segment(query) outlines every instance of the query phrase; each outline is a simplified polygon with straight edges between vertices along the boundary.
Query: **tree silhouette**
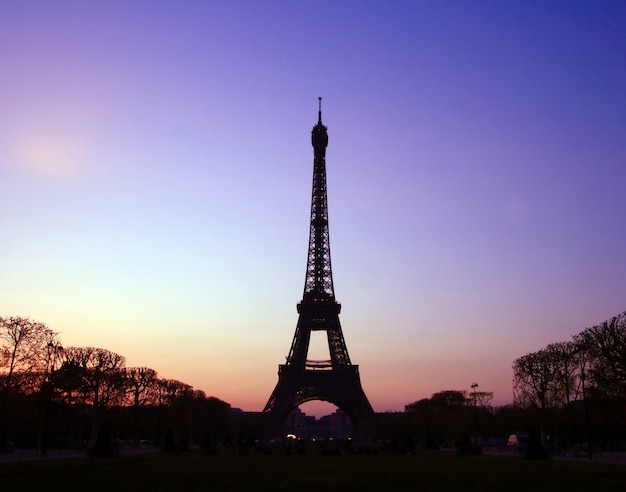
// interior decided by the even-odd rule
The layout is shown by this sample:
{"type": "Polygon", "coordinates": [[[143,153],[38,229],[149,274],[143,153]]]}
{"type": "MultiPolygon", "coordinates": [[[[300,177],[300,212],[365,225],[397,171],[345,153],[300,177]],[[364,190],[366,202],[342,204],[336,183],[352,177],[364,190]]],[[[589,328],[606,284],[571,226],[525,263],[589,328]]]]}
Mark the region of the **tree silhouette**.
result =
{"type": "Polygon", "coordinates": [[[586,329],[574,338],[582,350],[586,351],[590,367],[588,373],[588,382],[597,393],[606,397],[626,398],[626,311],[596,326],[586,329]]]}
{"type": "Polygon", "coordinates": [[[45,324],[20,317],[0,318],[0,380],[0,451],[4,450],[10,437],[10,425],[7,404],[17,395],[27,391],[34,392],[39,391],[47,370],[46,346],[50,343],[55,343],[57,334],[51,331],[45,324]]]}

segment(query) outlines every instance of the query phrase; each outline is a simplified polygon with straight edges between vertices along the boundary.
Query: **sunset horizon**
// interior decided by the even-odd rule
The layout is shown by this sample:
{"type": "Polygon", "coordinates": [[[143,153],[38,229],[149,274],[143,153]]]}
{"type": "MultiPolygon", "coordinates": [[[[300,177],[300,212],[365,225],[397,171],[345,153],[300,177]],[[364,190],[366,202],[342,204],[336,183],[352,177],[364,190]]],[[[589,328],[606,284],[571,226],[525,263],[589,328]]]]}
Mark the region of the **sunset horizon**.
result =
{"type": "MultiPolygon", "coordinates": [[[[336,300],[347,349],[374,412],[403,412],[406,405],[445,390],[493,392],[492,406],[513,404],[513,361],[623,313],[626,308],[626,233],[622,225],[626,210],[626,179],[625,4],[606,2],[512,2],[504,4],[449,2],[223,2],[42,2],[28,0],[0,5],[0,178],[5,196],[0,211],[0,317],[19,316],[45,323],[66,346],[104,348],[125,357],[127,367],[150,367],[162,378],[176,379],[245,411],[262,412],[277,382],[278,368],[289,356],[305,287],[314,156],[310,132],[318,122],[318,97],[323,96],[322,119],[328,130],[326,162],[330,244],[336,300]]],[[[315,400],[301,405],[303,412],[320,418],[337,407],[315,400]]],[[[315,339],[311,349],[326,356],[328,345],[315,339]]]]}

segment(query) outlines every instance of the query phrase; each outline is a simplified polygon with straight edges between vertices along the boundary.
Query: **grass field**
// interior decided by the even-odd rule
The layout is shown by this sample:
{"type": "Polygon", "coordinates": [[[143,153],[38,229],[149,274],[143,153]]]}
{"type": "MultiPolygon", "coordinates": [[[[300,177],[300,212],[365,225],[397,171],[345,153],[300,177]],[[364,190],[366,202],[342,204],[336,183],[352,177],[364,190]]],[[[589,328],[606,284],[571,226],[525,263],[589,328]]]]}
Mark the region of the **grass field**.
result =
{"type": "Polygon", "coordinates": [[[0,463],[0,491],[25,491],[37,490],[60,491],[303,491],[389,492],[396,491],[525,491],[587,491],[597,492],[626,491],[626,466],[564,461],[529,461],[509,457],[460,455],[446,452],[425,452],[414,455],[401,456],[388,454],[325,456],[311,452],[301,456],[277,454],[273,455],[220,456],[203,454],[198,451],[173,454],[148,454],[109,458],[87,458],[0,463]]]}

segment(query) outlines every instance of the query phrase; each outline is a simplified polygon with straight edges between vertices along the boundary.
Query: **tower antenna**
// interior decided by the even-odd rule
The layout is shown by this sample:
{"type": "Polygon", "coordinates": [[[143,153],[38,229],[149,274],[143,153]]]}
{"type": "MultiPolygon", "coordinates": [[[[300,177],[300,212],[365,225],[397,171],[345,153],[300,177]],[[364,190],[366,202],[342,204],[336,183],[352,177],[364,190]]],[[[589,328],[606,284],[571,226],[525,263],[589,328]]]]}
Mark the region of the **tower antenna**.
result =
{"type": "Polygon", "coordinates": [[[318,123],[321,123],[321,106],[322,96],[318,97],[319,104],[318,117],[318,123]]]}

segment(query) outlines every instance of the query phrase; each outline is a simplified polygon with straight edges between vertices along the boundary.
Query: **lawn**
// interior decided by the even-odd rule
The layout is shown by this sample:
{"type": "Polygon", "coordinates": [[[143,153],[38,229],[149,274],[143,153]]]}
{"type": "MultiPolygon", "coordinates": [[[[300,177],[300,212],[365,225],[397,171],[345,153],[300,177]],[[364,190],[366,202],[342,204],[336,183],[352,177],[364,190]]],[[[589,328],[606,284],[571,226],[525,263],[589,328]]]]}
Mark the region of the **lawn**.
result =
{"type": "Polygon", "coordinates": [[[197,451],[171,454],[158,453],[110,458],[87,458],[0,463],[0,490],[97,491],[314,491],[376,492],[399,491],[507,491],[603,491],[626,491],[626,466],[564,461],[530,461],[509,457],[461,455],[447,452],[425,452],[414,455],[358,455],[326,456],[310,452],[304,455],[265,455],[227,456],[205,455],[197,451]]]}

